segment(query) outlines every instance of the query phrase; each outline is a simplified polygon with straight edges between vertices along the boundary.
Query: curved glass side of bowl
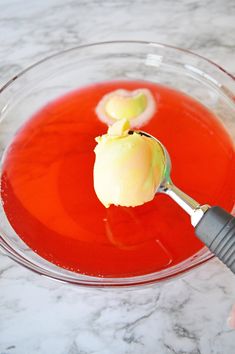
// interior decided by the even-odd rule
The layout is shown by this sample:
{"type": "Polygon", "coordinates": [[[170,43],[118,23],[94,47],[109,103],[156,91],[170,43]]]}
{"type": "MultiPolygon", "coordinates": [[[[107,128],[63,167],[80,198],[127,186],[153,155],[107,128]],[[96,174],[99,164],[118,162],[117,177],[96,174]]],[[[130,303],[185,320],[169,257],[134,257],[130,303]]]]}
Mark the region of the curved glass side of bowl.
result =
{"type": "MultiPolygon", "coordinates": [[[[4,152],[21,125],[38,110],[52,100],[82,86],[97,82],[104,81],[129,79],[146,80],[166,85],[186,93],[199,101],[217,115],[217,116],[235,141],[235,81],[233,77],[215,64],[210,61],[190,52],[181,49],[158,43],[126,41],[99,43],[77,47],[51,56],[28,68],[8,82],[0,91],[0,145],[1,161],[4,157],[4,152]]],[[[121,278],[105,278],[88,276],[63,269],[45,260],[30,249],[18,236],[12,228],[5,214],[1,203],[0,208],[0,246],[2,251],[15,261],[39,274],[61,281],[76,284],[94,286],[110,286],[114,287],[140,285],[166,280],[177,276],[207,261],[213,257],[206,247],[188,259],[174,266],[153,273],[140,276],[121,278]]]]}

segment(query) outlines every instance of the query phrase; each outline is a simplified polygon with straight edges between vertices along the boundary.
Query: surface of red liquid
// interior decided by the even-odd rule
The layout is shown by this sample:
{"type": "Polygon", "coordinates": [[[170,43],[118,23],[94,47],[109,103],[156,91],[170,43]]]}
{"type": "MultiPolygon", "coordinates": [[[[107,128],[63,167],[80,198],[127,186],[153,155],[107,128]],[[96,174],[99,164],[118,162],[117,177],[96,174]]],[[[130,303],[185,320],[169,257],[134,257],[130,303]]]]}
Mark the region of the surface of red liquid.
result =
{"type": "Polygon", "coordinates": [[[114,277],[133,276],[154,272],[176,264],[193,255],[203,247],[202,243],[196,238],[188,216],[172,201],[165,195],[157,195],[154,200],[142,206],[134,208],[111,207],[107,209],[100,203],[95,194],[93,186],[93,173],[95,137],[106,132],[107,126],[99,121],[95,113],[95,107],[104,94],[119,88],[132,90],[140,88],[147,88],[151,90],[157,102],[157,113],[142,129],[158,138],[167,148],[172,160],[172,178],[176,185],[201,203],[221,206],[229,211],[233,208],[235,197],[235,157],[233,145],[226,131],[216,118],[202,105],[184,94],[153,83],[124,81],[102,83],[80,89],[60,98],[44,107],[36,114],[19,130],[6,153],[2,168],[1,186],[4,208],[9,221],[14,229],[27,245],[44,258],[64,268],[94,276],[114,277]]]}

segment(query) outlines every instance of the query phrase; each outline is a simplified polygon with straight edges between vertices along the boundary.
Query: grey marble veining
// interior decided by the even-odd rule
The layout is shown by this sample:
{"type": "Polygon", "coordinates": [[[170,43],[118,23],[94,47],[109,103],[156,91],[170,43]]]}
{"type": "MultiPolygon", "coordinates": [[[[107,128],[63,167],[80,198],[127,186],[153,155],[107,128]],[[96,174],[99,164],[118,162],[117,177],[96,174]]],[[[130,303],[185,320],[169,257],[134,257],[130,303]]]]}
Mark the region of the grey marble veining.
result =
{"type": "MultiPolygon", "coordinates": [[[[179,279],[166,283],[141,288],[114,290],[97,290],[64,285],[36,275],[16,264],[5,256],[0,256],[0,354],[187,354],[235,354],[235,332],[227,327],[226,320],[235,298],[235,278],[222,264],[214,260],[179,279]]],[[[25,67],[42,58],[57,51],[88,42],[121,39],[136,39],[163,42],[190,49],[213,60],[235,74],[235,4],[233,0],[195,1],[151,0],[141,1],[115,0],[111,1],[59,0],[0,0],[0,85],[5,82],[25,67]]]]}

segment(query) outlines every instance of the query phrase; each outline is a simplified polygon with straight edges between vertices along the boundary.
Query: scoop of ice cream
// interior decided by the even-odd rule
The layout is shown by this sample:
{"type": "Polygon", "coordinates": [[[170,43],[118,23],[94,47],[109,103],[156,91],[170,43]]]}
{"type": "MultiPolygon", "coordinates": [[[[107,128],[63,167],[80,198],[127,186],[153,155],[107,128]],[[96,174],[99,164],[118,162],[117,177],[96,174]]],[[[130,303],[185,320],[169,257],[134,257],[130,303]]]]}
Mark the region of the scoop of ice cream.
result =
{"type": "Polygon", "coordinates": [[[165,165],[164,153],[161,146],[154,140],[138,133],[128,134],[130,125],[128,120],[122,119],[111,126],[108,130],[107,134],[96,138],[98,144],[95,148],[96,159],[94,166],[94,187],[98,198],[106,208],[112,204],[129,207],[130,206],[134,207],[145,203],[152,200],[161,182],[164,171],[165,165]]]}
{"type": "Polygon", "coordinates": [[[152,94],[150,90],[146,89],[140,89],[132,91],[124,90],[125,89],[120,89],[109,93],[102,98],[98,104],[96,108],[96,113],[100,120],[110,125],[116,122],[117,120],[126,119],[130,122],[130,127],[139,127],[150,120],[153,116],[156,110],[156,104],[152,94]]]}

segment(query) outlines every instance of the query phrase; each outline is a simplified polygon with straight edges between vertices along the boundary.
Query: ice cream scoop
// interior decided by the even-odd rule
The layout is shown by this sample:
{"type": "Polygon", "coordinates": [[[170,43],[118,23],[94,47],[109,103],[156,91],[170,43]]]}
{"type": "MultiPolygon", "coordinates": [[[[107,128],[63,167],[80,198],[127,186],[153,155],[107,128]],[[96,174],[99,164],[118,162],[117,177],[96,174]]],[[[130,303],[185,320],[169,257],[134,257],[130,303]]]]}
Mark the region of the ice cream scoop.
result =
{"type": "MultiPolygon", "coordinates": [[[[166,149],[161,142],[149,134],[141,131],[137,133],[146,137],[155,142],[158,146],[160,145],[164,154],[164,171],[161,182],[156,190],[156,193],[162,193],[166,194],[170,197],[190,215],[192,224],[195,228],[195,232],[198,238],[235,274],[235,217],[227,212],[223,209],[217,206],[211,207],[208,204],[202,205],[175,186],[171,180],[170,174],[171,170],[171,162],[170,157],[166,149]]],[[[132,134],[137,132],[128,132],[132,134]]]]}
{"type": "Polygon", "coordinates": [[[225,264],[235,273],[235,217],[230,214],[218,206],[211,207],[206,204],[202,205],[186,194],[174,185],[170,177],[171,169],[171,162],[170,157],[166,149],[161,142],[146,132],[140,131],[129,131],[130,123],[125,119],[116,123],[108,129],[108,133],[96,139],[98,143],[95,149],[96,157],[94,169],[94,185],[96,193],[101,202],[107,207],[111,204],[125,206],[138,206],[153,199],[156,193],[162,193],[166,194],[170,197],[182,208],[190,215],[192,224],[195,228],[195,232],[198,238],[225,264]]]}
{"type": "Polygon", "coordinates": [[[130,125],[129,120],[123,119],[118,121],[109,128],[107,133],[95,139],[98,143],[95,149],[96,158],[94,166],[94,188],[98,198],[108,208],[111,204],[129,207],[133,207],[144,204],[154,198],[156,190],[159,186],[162,180],[165,168],[164,161],[164,152],[160,144],[146,136],[134,132],[129,134],[130,125]]]}

